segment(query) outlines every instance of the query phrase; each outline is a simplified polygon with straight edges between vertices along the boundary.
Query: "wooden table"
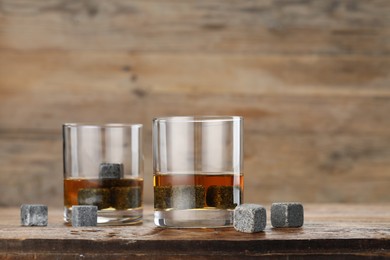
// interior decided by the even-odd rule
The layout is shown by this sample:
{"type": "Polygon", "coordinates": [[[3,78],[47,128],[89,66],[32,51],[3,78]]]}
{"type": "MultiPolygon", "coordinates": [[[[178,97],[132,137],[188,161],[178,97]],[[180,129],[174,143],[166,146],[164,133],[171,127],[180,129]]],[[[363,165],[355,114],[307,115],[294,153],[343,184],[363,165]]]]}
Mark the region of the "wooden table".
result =
{"type": "MultiPolygon", "coordinates": [[[[0,259],[26,258],[51,259],[106,259],[110,257],[118,259],[126,259],[136,257],[150,259],[174,259],[183,258],[187,259],[202,258],[234,259],[240,257],[268,256],[268,258],[305,257],[320,259],[356,257],[390,258],[390,204],[378,205],[311,204],[305,204],[305,222],[303,228],[289,229],[273,229],[268,221],[265,232],[250,234],[236,232],[233,228],[211,229],[165,229],[154,227],[151,207],[146,207],[144,215],[144,224],[135,226],[75,228],[62,224],[62,210],[49,208],[49,225],[45,227],[22,227],[19,223],[19,208],[0,208],[0,259]]],[[[269,205],[266,210],[269,214],[269,205]]]]}

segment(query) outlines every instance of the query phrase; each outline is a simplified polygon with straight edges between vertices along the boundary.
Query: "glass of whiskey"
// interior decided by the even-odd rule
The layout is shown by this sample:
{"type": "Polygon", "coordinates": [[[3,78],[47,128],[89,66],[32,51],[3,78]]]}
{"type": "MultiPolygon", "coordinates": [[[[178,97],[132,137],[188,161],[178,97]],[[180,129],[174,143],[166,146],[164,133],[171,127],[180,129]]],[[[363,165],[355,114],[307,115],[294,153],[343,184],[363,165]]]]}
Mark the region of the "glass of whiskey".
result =
{"type": "Polygon", "coordinates": [[[73,205],[93,205],[98,207],[98,225],[128,225],[142,222],[143,212],[143,164],[142,141],[142,124],[116,124],[94,125],[69,123],[63,125],[63,155],[64,177],[64,223],[71,223],[73,205]]]}
{"type": "Polygon", "coordinates": [[[243,118],[238,116],[191,116],[187,117],[170,117],[154,118],[153,124],[154,213],[154,221],[157,226],[162,227],[205,228],[226,227],[233,225],[233,212],[235,207],[243,202],[243,118]]]}

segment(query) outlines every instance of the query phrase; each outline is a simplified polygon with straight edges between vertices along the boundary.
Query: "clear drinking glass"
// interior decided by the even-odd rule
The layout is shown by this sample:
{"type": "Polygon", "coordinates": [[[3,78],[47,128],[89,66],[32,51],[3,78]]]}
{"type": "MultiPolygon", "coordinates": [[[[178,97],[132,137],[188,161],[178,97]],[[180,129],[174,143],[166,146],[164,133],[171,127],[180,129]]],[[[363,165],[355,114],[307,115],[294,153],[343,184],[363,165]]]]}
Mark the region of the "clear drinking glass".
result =
{"type": "Polygon", "coordinates": [[[71,223],[72,205],[94,205],[98,207],[98,225],[121,225],[138,223],[142,221],[143,211],[142,203],[143,185],[142,124],[115,124],[97,125],[75,124],[63,124],[63,155],[64,177],[64,222],[71,223]]]}
{"type": "Polygon", "coordinates": [[[243,118],[236,116],[203,116],[201,117],[173,117],[157,118],[153,120],[153,151],[154,173],[154,221],[157,226],[164,227],[224,227],[233,225],[232,217],[234,208],[243,201],[243,118]]]}

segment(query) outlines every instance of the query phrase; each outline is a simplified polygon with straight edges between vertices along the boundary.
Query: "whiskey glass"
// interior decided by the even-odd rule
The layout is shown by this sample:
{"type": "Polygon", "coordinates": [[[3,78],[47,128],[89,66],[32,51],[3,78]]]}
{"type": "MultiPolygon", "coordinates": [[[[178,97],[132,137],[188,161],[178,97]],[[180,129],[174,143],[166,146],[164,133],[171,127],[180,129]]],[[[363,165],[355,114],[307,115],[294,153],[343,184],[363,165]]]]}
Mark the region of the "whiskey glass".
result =
{"type": "Polygon", "coordinates": [[[100,125],[68,123],[62,126],[63,134],[64,198],[64,219],[65,223],[71,223],[72,205],[93,205],[98,207],[98,225],[122,225],[135,224],[142,221],[143,211],[142,195],[143,191],[143,165],[142,142],[142,124],[108,124],[100,125]]]}
{"type": "Polygon", "coordinates": [[[154,221],[157,226],[164,227],[201,228],[228,227],[233,225],[233,212],[235,207],[243,202],[243,118],[238,116],[188,116],[186,117],[162,117],[153,119],[153,148],[154,190],[154,221]]]}

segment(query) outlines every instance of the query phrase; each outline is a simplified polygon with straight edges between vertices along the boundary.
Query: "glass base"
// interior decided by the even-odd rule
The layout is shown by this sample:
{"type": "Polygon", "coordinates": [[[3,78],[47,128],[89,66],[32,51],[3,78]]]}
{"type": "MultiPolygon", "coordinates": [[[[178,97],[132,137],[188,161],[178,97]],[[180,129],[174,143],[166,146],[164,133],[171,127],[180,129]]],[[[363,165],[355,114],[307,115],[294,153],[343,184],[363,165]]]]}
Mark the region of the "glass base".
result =
{"type": "Polygon", "coordinates": [[[233,224],[233,210],[223,209],[199,209],[177,210],[174,209],[170,210],[155,210],[154,215],[154,224],[160,227],[173,228],[208,228],[231,227],[233,224]]]}
{"type": "MultiPolygon", "coordinates": [[[[138,224],[142,222],[143,214],[143,207],[139,208],[124,210],[118,210],[112,209],[98,210],[98,217],[97,222],[99,226],[110,225],[131,225],[138,224]]],[[[64,220],[66,224],[71,224],[72,216],[72,209],[70,208],[64,207],[64,220]]]]}

